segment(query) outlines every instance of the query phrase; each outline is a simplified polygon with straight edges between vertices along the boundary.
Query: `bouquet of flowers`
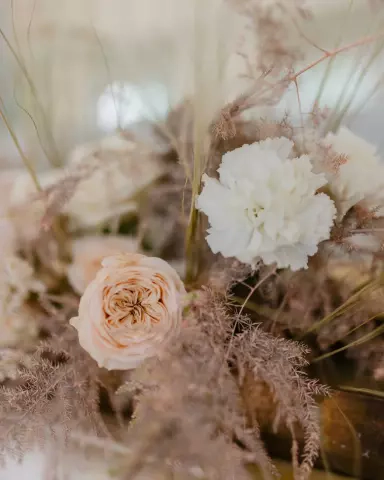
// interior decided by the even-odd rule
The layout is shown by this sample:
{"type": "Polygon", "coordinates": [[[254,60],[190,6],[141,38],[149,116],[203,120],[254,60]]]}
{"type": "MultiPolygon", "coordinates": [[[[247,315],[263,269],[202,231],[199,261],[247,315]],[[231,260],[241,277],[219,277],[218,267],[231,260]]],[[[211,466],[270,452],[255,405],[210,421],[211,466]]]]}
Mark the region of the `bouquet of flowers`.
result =
{"type": "MultiPolygon", "coordinates": [[[[310,20],[310,12],[301,2],[239,1],[225,4],[257,39],[258,63],[254,64],[243,36],[235,54],[244,64],[245,87],[231,99],[218,102],[214,84],[221,74],[196,76],[193,92],[178,103],[163,120],[153,122],[144,136],[125,129],[74,150],[64,165],[38,173],[12,130],[4,109],[0,110],[26,168],[1,171],[1,265],[0,435],[3,454],[24,458],[39,445],[52,450],[52,473],[60,450],[70,457],[79,451],[103,454],[112,478],[185,478],[214,479],[251,478],[254,466],[265,480],[279,475],[262,432],[288,432],[294,480],[307,480],[319,455],[322,437],[319,401],[333,394],[340,381],[320,367],[331,366],[335,373],[346,358],[354,373],[379,382],[384,380],[384,346],[382,318],[383,266],[384,166],[375,147],[338,122],[340,112],[314,104],[309,116],[301,112],[299,78],[318,64],[332,61],[342,52],[383,41],[383,31],[330,51],[321,49],[318,59],[301,69],[295,67],[302,59],[299,46],[285,43],[286,29],[310,20]],[[296,125],[289,113],[280,115],[275,107],[292,85],[296,89],[301,121],[296,125]]],[[[202,67],[213,59],[209,44],[200,57],[202,67]]]]}

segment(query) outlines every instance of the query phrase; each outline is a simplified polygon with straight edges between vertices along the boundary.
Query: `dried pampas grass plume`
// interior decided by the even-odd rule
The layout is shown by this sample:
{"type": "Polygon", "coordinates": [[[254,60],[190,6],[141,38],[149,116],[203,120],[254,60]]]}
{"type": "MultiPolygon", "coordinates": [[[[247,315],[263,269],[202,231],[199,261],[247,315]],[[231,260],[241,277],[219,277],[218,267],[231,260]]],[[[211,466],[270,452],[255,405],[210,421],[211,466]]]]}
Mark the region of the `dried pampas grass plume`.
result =
{"type": "Polygon", "coordinates": [[[133,425],[127,436],[128,443],[133,449],[133,457],[122,465],[128,475],[137,474],[149,460],[178,466],[178,470],[187,473],[199,469],[206,478],[247,478],[247,465],[253,463],[258,465],[266,479],[272,479],[276,471],[264,448],[253,412],[257,405],[248,405],[245,378],[252,383],[263,381],[271,391],[276,403],[275,425],[283,422],[288,426],[293,438],[293,451],[296,479],[304,479],[308,477],[318,452],[320,441],[318,411],[313,394],[328,394],[325,388],[306,378],[302,371],[306,349],[301,345],[271,336],[260,329],[252,330],[246,317],[236,318],[237,326],[244,333],[233,335],[233,314],[229,311],[223,296],[208,289],[203,289],[190,294],[190,303],[185,313],[186,325],[177,341],[172,344],[160,361],[150,361],[135,371],[130,381],[120,392],[137,390],[137,408],[133,425]],[[304,455],[300,465],[296,432],[297,425],[305,431],[304,455]]]}

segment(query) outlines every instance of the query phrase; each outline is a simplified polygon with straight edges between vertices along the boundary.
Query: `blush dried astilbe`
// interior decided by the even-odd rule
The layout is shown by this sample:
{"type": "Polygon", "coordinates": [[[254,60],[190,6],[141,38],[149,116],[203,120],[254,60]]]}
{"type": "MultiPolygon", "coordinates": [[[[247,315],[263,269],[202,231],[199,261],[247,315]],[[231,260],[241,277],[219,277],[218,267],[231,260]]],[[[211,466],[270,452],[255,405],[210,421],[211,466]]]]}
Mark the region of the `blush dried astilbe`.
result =
{"type": "Polygon", "coordinates": [[[282,272],[272,277],[257,290],[251,300],[254,321],[263,321],[263,327],[275,335],[280,334],[284,335],[288,332],[295,337],[301,337],[311,331],[316,354],[331,354],[337,348],[344,348],[346,357],[354,361],[360,373],[371,375],[380,368],[380,362],[384,348],[382,336],[375,337],[384,308],[383,299],[383,287],[378,276],[380,272],[376,272],[367,264],[354,262],[348,261],[329,261],[326,268],[312,265],[307,270],[294,273],[282,272]],[[362,293],[358,294],[364,285],[372,285],[362,293]]]}
{"type": "Polygon", "coordinates": [[[97,366],[77,343],[75,333],[67,327],[59,329],[61,333],[39,347],[33,356],[29,358],[27,364],[19,367],[17,374],[17,382],[4,385],[0,391],[0,425],[1,453],[20,456],[40,443],[44,443],[60,437],[69,431],[83,429],[89,431],[105,433],[105,427],[99,412],[99,388],[97,366]]]}
{"type": "MultiPolygon", "coordinates": [[[[382,335],[376,335],[380,332],[382,313],[384,309],[383,294],[383,286],[382,284],[361,295],[356,303],[347,309],[331,321],[322,326],[317,335],[317,342],[322,352],[331,352],[341,345],[347,347],[345,353],[346,357],[351,360],[354,360],[359,374],[366,375],[372,375],[375,379],[377,376],[377,371],[382,363],[382,359],[384,350],[384,340],[382,335]]],[[[360,273],[351,271],[349,276],[358,275],[360,273]]],[[[346,298],[347,302],[351,294],[350,292],[346,298]]]]}
{"type": "MultiPolygon", "coordinates": [[[[221,118],[222,111],[212,126],[212,143],[211,156],[208,167],[206,172],[211,176],[217,176],[217,170],[221,162],[222,156],[226,153],[241,147],[246,144],[251,144],[265,140],[268,138],[275,138],[284,137],[290,140],[295,141],[296,130],[291,123],[288,115],[284,115],[280,121],[265,119],[245,121],[238,117],[236,111],[232,112],[229,106],[228,109],[231,113],[230,120],[230,127],[224,124],[221,118]],[[234,136],[230,136],[228,128],[235,132],[234,136]]],[[[296,152],[297,148],[296,142],[294,145],[296,152]]]]}
{"type": "Polygon", "coordinates": [[[45,211],[41,221],[41,226],[43,230],[47,230],[51,227],[54,220],[62,211],[74,195],[77,189],[82,187],[81,186],[82,181],[95,173],[100,166],[93,157],[90,160],[86,161],[80,166],[76,165],[67,171],[64,177],[43,191],[38,197],[42,199],[45,203],[45,211]]]}
{"type": "MultiPolygon", "coordinates": [[[[247,416],[252,414],[247,409],[242,397],[243,379],[242,372],[249,371],[254,381],[264,380],[272,391],[277,404],[277,420],[286,421],[294,429],[297,422],[307,434],[302,465],[296,469],[296,479],[305,478],[318,451],[319,439],[319,430],[316,405],[311,396],[316,393],[326,393],[324,389],[309,381],[301,371],[305,363],[303,359],[304,350],[300,345],[280,339],[276,339],[258,329],[253,331],[244,317],[235,318],[229,313],[223,296],[208,290],[201,290],[191,293],[191,301],[185,313],[186,325],[180,337],[160,360],[148,363],[134,373],[131,383],[133,388],[139,387],[138,406],[132,428],[128,433],[126,442],[133,450],[132,458],[120,466],[131,479],[144,468],[147,461],[159,462],[162,458],[167,465],[175,465],[185,473],[200,471],[205,478],[242,478],[246,476],[245,465],[256,462],[266,480],[276,473],[264,449],[257,424],[250,426],[247,416]],[[244,333],[233,337],[233,320],[244,333]]],[[[131,388],[129,383],[125,388],[131,388]]]]}
{"type": "Polygon", "coordinates": [[[264,328],[273,333],[284,335],[284,331],[288,328],[293,335],[300,335],[312,326],[314,322],[320,318],[329,314],[348,297],[350,290],[341,286],[327,274],[326,269],[314,269],[311,264],[308,269],[297,272],[280,272],[269,279],[258,288],[251,300],[259,305],[257,318],[263,320],[264,328]]]}
{"type": "Polygon", "coordinates": [[[291,70],[296,62],[303,59],[303,54],[300,48],[299,42],[294,40],[295,24],[298,20],[310,18],[310,13],[302,0],[295,0],[289,3],[279,0],[264,0],[260,1],[250,0],[231,0],[231,2],[243,16],[246,22],[246,32],[239,51],[240,56],[244,59],[246,68],[245,73],[246,78],[254,78],[257,71],[263,71],[272,70],[274,76],[281,76],[282,72],[291,70]],[[250,44],[253,39],[255,53],[251,54],[247,52],[245,46],[250,44]],[[257,59],[255,63],[252,59],[255,55],[257,59]]]}
{"type": "Polygon", "coordinates": [[[214,301],[208,292],[204,293],[199,292],[188,316],[188,325],[183,331],[179,339],[160,360],[149,363],[133,374],[133,385],[141,385],[141,393],[138,397],[138,407],[135,413],[135,420],[125,442],[133,449],[132,458],[123,467],[128,478],[135,478],[149,459],[169,465],[185,473],[201,472],[204,478],[249,478],[245,468],[247,463],[257,463],[263,471],[265,478],[271,478],[274,469],[265,452],[257,432],[247,429],[240,395],[235,381],[225,364],[225,351],[223,342],[229,335],[228,318],[223,305],[214,301]],[[199,318],[199,324],[195,324],[196,314],[199,318]],[[243,446],[241,449],[235,442],[243,446]]]}
{"type": "Polygon", "coordinates": [[[20,376],[20,367],[29,368],[32,366],[32,356],[29,354],[18,349],[6,348],[2,348],[0,351],[0,383],[1,383],[7,380],[15,380],[20,376]]]}
{"type": "Polygon", "coordinates": [[[232,344],[240,371],[250,370],[255,379],[265,382],[271,391],[276,404],[276,415],[274,424],[276,428],[281,421],[287,426],[292,436],[293,443],[292,449],[295,478],[302,479],[308,478],[318,454],[320,445],[320,431],[319,410],[313,395],[327,395],[327,389],[316,382],[306,378],[303,369],[307,364],[305,356],[308,352],[306,347],[295,342],[271,336],[258,329],[254,329],[237,336],[232,344]],[[304,433],[305,443],[302,455],[302,461],[299,465],[298,448],[295,431],[298,426],[304,433]]]}
{"type": "Polygon", "coordinates": [[[214,263],[209,272],[208,283],[213,291],[223,295],[235,284],[244,280],[249,277],[252,272],[252,268],[250,266],[233,259],[228,259],[221,257],[214,263]]]}
{"type": "Polygon", "coordinates": [[[271,78],[271,70],[267,70],[253,79],[246,91],[237,97],[221,109],[213,120],[210,127],[211,139],[211,149],[210,156],[217,150],[223,153],[240,147],[246,143],[252,143],[271,137],[285,136],[290,139],[294,133],[287,133],[292,129],[286,116],[279,122],[262,120],[258,121],[245,121],[242,114],[255,107],[264,107],[277,105],[286,91],[291,81],[289,76],[285,75],[279,80],[271,78]]]}
{"type": "Polygon", "coordinates": [[[320,252],[323,261],[337,260],[348,261],[373,267],[382,261],[384,244],[384,233],[383,229],[384,221],[383,217],[377,217],[374,209],[367,208],[358,204],[350,209],[340,222],[335,225],[332,230],[330,239],[321,245],[320,252]]]}

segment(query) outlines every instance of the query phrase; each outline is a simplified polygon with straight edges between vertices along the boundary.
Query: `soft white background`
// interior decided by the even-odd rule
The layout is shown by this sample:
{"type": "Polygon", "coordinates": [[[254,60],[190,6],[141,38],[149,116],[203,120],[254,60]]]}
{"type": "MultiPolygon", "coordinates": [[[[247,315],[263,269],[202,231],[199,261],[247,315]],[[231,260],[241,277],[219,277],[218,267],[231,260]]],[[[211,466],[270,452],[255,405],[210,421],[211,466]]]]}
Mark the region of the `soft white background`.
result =
{"type": "MultiPolygon", "coordinates": [[[[206,84],[210,81],[211,94],[225,94],[240,90],[242,84],[236,76],[240,68],[239,57],[230,63],[229,81],[223,84],[218,77],[216,57],[220,43],[225,52],[236,50],[241,21],[232,14],[218,14],[217,6],[222,0],[65,0],[12,0],[0,3],[0,25],[22,56],[38,89],[40,100],[44,103],[58,148],[66,154],[77,143],[100,136],[102,126],[108,125],[108,118],[98,124],[98,100],[110,82],[127,82],[136,92],[129,117],[136,120],[140,115],[140,101],[147,105],[141,115],[163,114],[167,105],[175,105],[192,86],[196,69],[206,84]],[[196,68],[192,57],[197,50],[202,67],[196,68]]],[[[313,7],[315,19],[305,27],[305,32],[312,41],[322,48],[333,49],[338,42],[343,45],[374,32],[384,30],[384,8],[374,13],[367,7],[374,0],[307,0],[313,7]]],[[[6,105],[8,114],[24,148],[38,166],[47,164],[39,146],[32,123],[14,100],[29,108],[30,99],[19,68],[11,59],[4,42],[0,41],[0,94],[6,105]]],[[[322,98],[322,105],[334,106],[343,90],[351,95],[359,73],[355,66],[356,59],[369,52],[369,47],[362,47],[337,57],[322,98]]],[[[350,119],[353,128],[375,143],[384,152],[381,130],[382,115],[380,105],[384,96],[378,95],[357,114],[353,114],[350,119]]],[[[304,114],[310,110],[326,65],[325,62],[300,77],[299,85],[304,114]]],[[[383,74],[383,60],[379,58],[364,77],[364,81],[354,96],[354,107],[364,104],[369,91],[383,74]]],[[[3,162],[18,162],[18,157],[10,138],[0,121],[0,137],[2,141],[2,151],[0,157],[3,162]]],[[[291,33],[306,51],[306,64],[320,56],[321,52],[312,46],[293,29],[291,33]]],[[[288,107],[293,117],[298,116],[297,98],[293,91],[281,105],[281,111],[288,107]]],[[[115,107],[109,103],[106,115],[115,107]]]]}

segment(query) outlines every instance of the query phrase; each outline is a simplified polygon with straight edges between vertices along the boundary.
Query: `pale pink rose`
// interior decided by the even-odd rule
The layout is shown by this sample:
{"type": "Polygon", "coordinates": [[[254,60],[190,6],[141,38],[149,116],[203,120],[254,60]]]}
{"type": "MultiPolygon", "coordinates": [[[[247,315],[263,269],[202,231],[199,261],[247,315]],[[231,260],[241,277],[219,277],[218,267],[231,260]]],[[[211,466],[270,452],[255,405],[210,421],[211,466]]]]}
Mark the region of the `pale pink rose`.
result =
{"type": "Polygon", "coordinates": [[[87,236],[76,239],[72,242],[72,263],[68,269],[68,278],[71,285],[75,291],[81,295],[83,294],[88,284],[93,280],[100,269],[102,260],[106,257],[121,253],[138,253],[138,245],[135,238],[124,236],[87,236]]]}
{"type": "Polygon", "coordinates": [[[71,323],[78,331],[80,344],[98,363],[101,368],[123,370],[133,369],[140,365],[145,359],[160,354],[162,350],[178,333],[181,326],[182,299],[186,292],[183,284],[176,272],[168,263],[161,259],[137,254],[121,254],[104,259],[95,279],[88,285],[80,301],[79,316],[71,319],[71,323]]]}

